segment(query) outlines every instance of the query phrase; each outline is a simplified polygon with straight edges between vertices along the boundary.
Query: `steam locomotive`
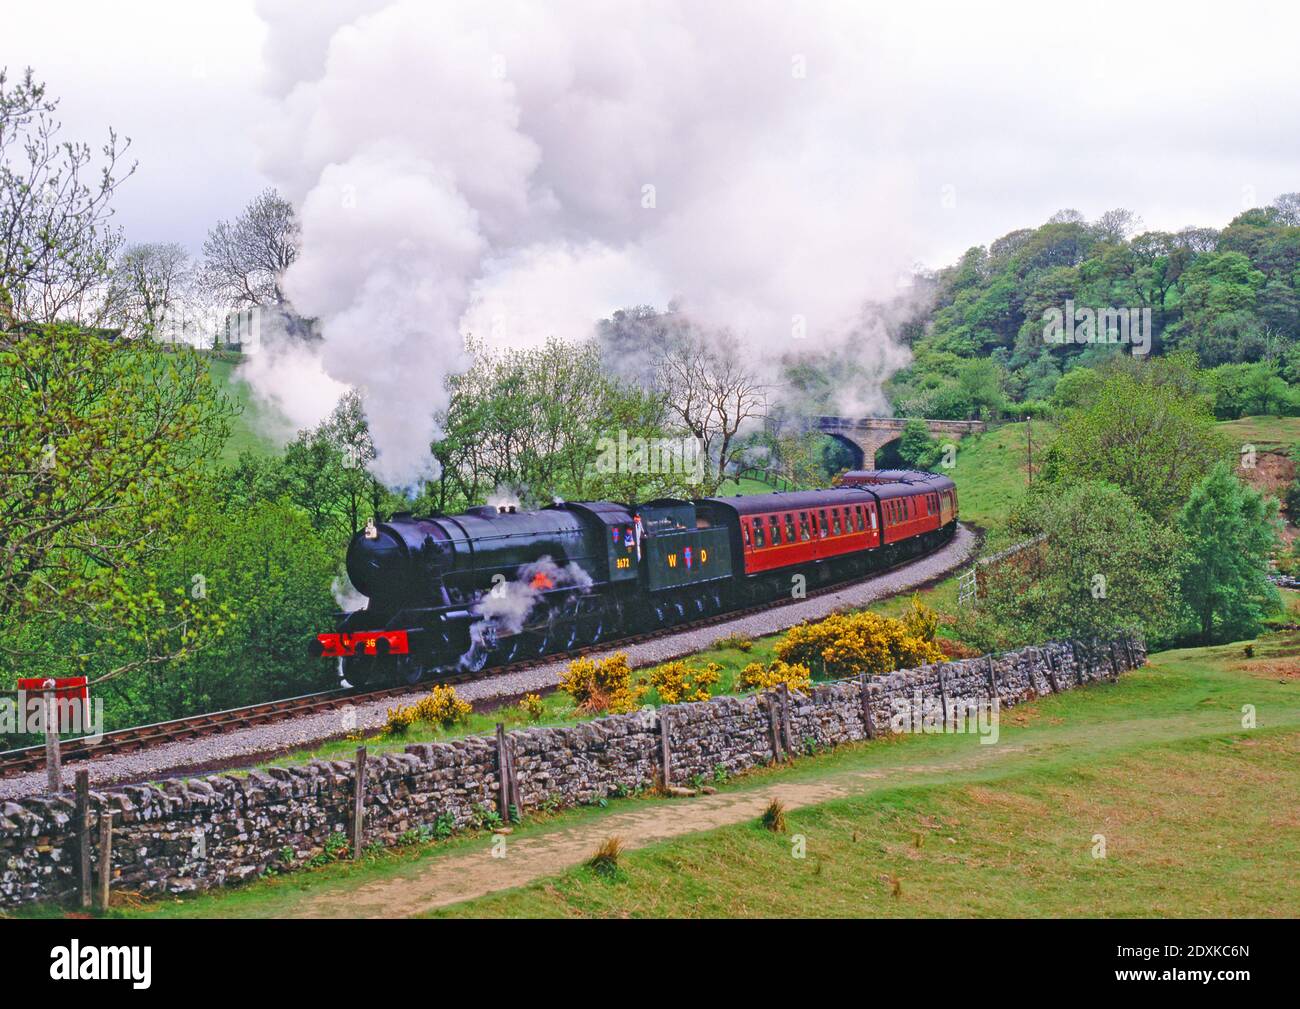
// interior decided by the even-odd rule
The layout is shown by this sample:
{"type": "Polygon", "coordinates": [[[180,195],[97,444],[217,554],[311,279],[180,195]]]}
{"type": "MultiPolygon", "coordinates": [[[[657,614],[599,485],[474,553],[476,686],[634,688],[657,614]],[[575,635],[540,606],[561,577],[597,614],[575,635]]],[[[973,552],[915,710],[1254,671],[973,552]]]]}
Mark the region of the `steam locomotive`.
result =
{"type": "Polygon", "coordinates": [[[952,537],[958,518],[956,486],[947,476],[919,471],[871,470],[846,472],[835,487],[806,491],[683,500],[665,498],[634,505],[606,502],[564,502],[531,512],[511,506],[479,506],[461,514],[418,517],[405,513],[369,526],[349,544],[345,564],[353,586],[369,598],[367,607],[340,616],[336,629],[310,642],[312,654],[336,661],[341,681],[356,687],[415,682],[460,670],[473,671],[610,640],[789,595],[796,586],[811,588],[871,573],[934,549],[952,537]]]}

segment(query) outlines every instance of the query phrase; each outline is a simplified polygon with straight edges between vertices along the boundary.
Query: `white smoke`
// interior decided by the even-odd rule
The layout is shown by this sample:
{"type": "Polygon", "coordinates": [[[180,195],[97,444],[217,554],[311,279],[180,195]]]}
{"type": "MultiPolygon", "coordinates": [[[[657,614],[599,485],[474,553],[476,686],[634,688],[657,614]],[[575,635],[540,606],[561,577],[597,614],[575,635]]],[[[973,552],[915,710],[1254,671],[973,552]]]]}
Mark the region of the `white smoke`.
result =
{"type": "Polygon", "coordinates": [[[368,598],[353,586],[346,573],[342,573],[333,579],[331,586],[331,592],[341,612],[350,613],[368,606],[368,598]]]}
{"type": "Polygon", "coordinates": [[[492,623],[502,633],[518,633],[526,624],[534,609],[548,590],[563,588],[575,588],[585,591],[591,587],[592,580],[586,571],[573,561],[561,568],[547,555],[520,567],[515,580],[500,583],[483,595],[474,608],[473,613],[492,623]]]}
{"type": "Polygon", "coordinates": [[[511,487],[504,485],[499,485],[486,499],[485,504],[499,510],[513,508],[517,510],[522,506],[519,493],[511,487]]]}
{"type": "Polygon", "coordinates": [[[521,566],[514,581],[497,583],[476,602],[472,610],[475,619],[470,628],[470,649],[460,658],[460,665],[473,668],[473,658],[483,659],[500,637],[521,633],[547,592],[554,589],[573,588],[586,592],[593,584],[590,575],[574,561],[561,567],[547,554],[537,560],[521,566]]]}
{"type": "MultiPolygon", "coordinates": [[[[264,0],[258,6],[267,26],[268,87],[280,101],[263,143],[265,169],[302,211],[303,248],[284,285],[297,310],[321,322],[320,371],[362,390],[377,449],[376,474],[392,483],[409,483],[428,472],[434,410],[445,406],[444,377],[464,365],[463,332],[500,344],[586,336],[595,320],[623,306],[674,301],[704,326],[729,326],[765,362],[790,349],[790,339],[833,340],[855,355],[866,340],[887,370],[906,358],[875,332],[848,341],[864,299],[889,293],[899,266],[914,259],[903,243],[912,183],[892,153],[891,57],[873,39],[873,15],[836,3],[523,2],[331,0],[323,5],[264,0]]],[[[332,390],[319,396],[320,417],[338,401],[332,390]]]]}

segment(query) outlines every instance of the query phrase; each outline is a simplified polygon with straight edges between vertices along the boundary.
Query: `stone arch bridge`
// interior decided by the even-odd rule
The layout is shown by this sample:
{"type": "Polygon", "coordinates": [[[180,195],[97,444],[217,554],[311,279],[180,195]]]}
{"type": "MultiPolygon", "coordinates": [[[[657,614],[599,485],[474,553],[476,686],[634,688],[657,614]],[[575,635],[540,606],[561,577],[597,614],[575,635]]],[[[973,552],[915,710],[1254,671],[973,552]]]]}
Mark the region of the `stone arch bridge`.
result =
{"type": "MultiPolygon", "coordinates": [[[[876,453],[885,445],[900,438],[904,427],[911,418],[876,417],[850,418],[831,416],[819,416],[810,419],[814,428],[846,444],[854,455],[855,468],[874,468],[876,453]]],[[[953,435],[960,437],[969,433],[986,431],[988,426],[985,421],[925,420],[924,421],[932,436],[953,435]]]]}

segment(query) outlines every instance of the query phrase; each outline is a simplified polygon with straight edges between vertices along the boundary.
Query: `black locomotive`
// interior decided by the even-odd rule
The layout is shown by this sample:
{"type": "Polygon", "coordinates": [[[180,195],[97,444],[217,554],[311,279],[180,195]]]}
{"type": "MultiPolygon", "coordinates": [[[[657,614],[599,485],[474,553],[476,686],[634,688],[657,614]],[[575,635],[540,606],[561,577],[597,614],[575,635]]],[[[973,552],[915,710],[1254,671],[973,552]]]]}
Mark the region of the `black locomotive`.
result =
{"type": "Polygon", "coordinates": [[[337,661],[341,680],[354,686],[414,682],[456,669],[477,670],[664,627],[877,570],[929,550],[950,538],[957,522],[956,486],[946,476],[912,471],[861,471],[844,474],[838,487],[810,491],[685,500],[660,499],[633,506],[609,502],[564,502],[536,511],[482,505],[459,515],[395,515],[390,521],[370,524],[350,542],[346,562],[351,583],[369,599],[366,608],[341,615],[336,631],[319,635],[310,645],[314,654],[337,661]]]}

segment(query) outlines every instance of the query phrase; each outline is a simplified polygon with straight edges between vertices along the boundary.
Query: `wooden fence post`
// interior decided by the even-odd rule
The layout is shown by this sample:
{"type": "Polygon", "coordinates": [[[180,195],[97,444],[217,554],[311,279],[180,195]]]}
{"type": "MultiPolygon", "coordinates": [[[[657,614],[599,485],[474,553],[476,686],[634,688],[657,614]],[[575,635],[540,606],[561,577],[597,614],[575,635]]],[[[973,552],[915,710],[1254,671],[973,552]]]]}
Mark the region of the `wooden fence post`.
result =
{"type": "Polygon", "coordinates": [[[773,691],[769,691],[766,696],[766,702],[770,740],[772,749],[772,757],[774,762],[781,760],[782,754],[777,718],[777,694],[773,691]]]}
{"type": "Polygon", "coordinates": [[[940,663],[937,667],[941,703],[942,723],[943,728],[946,730],[948,726],[949,710],[949,698],[947,690],[944,664],[940,663]]]}
{"type": "Polygon", "coordinates": [[[786,751],[787,758],[792,758],[794,753],[792,733],[788,683],[782,681],[780,685],[780,692],[782,723],[782,731],[784,747],[786,751]]]}
{"type": "Polygon", "coordinates": [[[99,829],[99,851],[97,905],[100,912],[107,912],[109,905],[112,874],[112,811],[106,808],[101,810],[99,829]]]}
{"type": "Polygon", "coordinates": [[[1069,643],[1074,660],[1078,685],[1083,686],[1086,682],[1084,665],[1080,658],[1078,644],[1073,638],[1069,643]]]}
{"type": "Polygon", "coordinates": [[[873,713],[870,700],[868,684],[868,674],[864,672],[860,675],[861,705],[865,736],[869,739],[874,739],[876,735],[873,713]]]}
{"type": "Polygon", "coordinates": [[[498,812],[504,824],[509,822],[510,782],[510,766],[504,732],[504,723],[498,722],[495,727],[497,752],[498,776],[498,812]]]}
{"type": "Polygon", "coordinates": [[[990,691],[990,699],[997,698],[999,695],[992,654],[986,656],[987,677],[990,691]]]}
{"type": "Polygon", "coordinates": [[[671,757],[670,722],[668,714],[661,709],[659,717],[661,746],[661,768],[664,788],[667,789],[671,783],[671,757]]]}
{"type": "Polygon", "coordinates": [[[1057,675],[1054,656],[1050,646],[1046,651],[1048,676],[1053,692],[1058,694],[1061,690],[1059,680],[1057,675]]]}
{"type": "Polygon", "coordinates": [[[92,841],[90,829],[88,770],[82,769],[76,772],[75,778],[76,800],[76,827],[79,849],[80,873],[79,877],[80,903],[82,908],[90,908],[92,901],[91,863],[92,859],[92,841]]]}
{"type": "Polygon", "coordinates": [[[355,757],[352,829],[352,859],[360,859],[364,837],[364,826],[366,779],[367,747],[361,746],[357,748],[355,757]]]}
{"type": "Polygon", "coordinates": [[[1116,655],[1115,641],[1111,640],[1108,644],[1108,651],[1112,672],[1112,678],[1116,681],[1118,681],[1120,674],[1119,664],[1116,655]]]}
{"type": "Polygon", "coordinates": [[[518,815],[522,820],[522,811],[523,807],[515,755],[512,743],[507,734],[506,739],[506,750],[509,773],[510,786],[509,791],[509,801],[518,815]]]}
{"type": "Polygon", "coordinates": [[[46,679],[43,684],[45,748],[48,792],[53,796],[62,792],[61,756],[56,702],[53,679],[46,679]]]}

